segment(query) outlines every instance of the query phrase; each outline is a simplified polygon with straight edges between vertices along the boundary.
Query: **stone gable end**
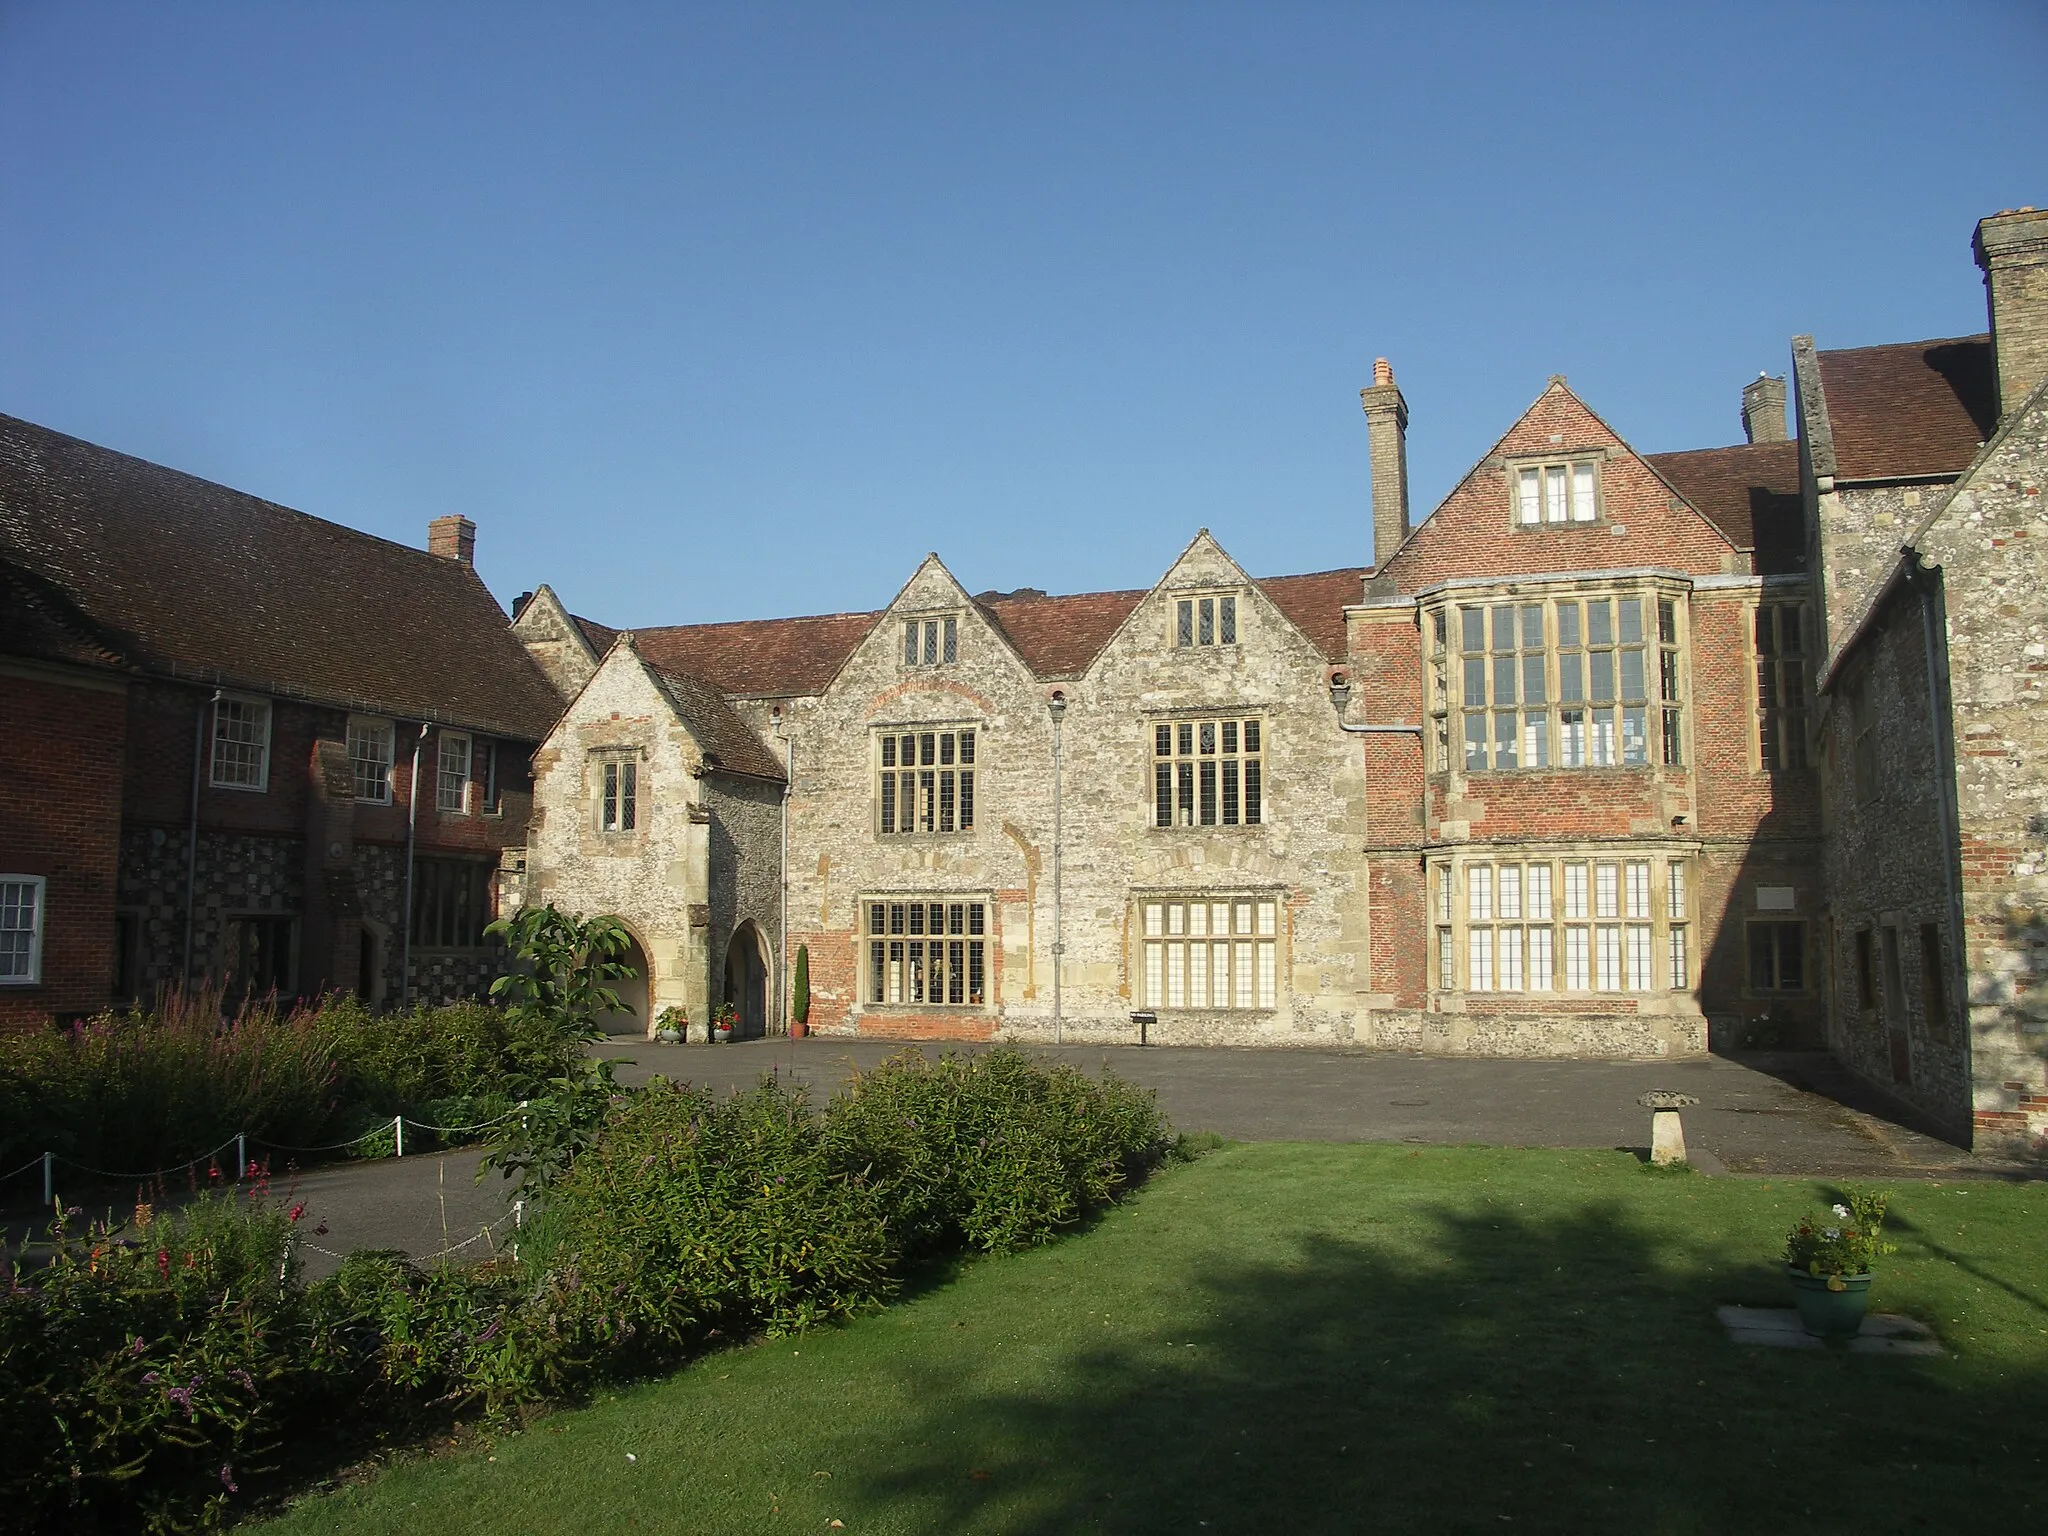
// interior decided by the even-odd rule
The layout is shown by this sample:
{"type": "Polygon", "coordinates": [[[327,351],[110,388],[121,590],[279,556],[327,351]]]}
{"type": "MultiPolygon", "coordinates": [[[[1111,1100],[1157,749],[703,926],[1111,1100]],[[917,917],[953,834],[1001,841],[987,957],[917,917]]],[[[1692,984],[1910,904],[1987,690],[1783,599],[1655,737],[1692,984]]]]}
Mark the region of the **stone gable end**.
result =
{"type": "Polygon", "coordinates": [[[1559,380],[1555,380],[1381,570],[1404,591],[1415,591],[1455,578],[1532,576],[1546,573],[1659,566],[1702,575],[1733,571],[1741,558],[1725,536],[1687,502],[1559,380]],[[1524,527],[1516,520],[1512,471],[1520,466],[1590,458],[1599,464],[1599,519],[1524,527]]]}

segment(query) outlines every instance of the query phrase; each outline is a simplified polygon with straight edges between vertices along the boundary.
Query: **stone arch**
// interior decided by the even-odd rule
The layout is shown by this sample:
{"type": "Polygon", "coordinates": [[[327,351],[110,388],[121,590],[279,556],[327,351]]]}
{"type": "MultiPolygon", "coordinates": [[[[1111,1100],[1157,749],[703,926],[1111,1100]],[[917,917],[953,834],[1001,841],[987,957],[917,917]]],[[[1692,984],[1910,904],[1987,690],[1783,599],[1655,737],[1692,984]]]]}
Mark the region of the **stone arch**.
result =
{"type": "Polygon", "coordinates": [[[597,1026],[608,1036],[647,1035],[651,1029],[649,1002],[655,989],[647,948],[631,925],[615,918],[626,930],[629,940],[628,950],[621,958],[636,974],[611,984],[622,1005],[622,1011],[600,1015],[597,1026]]]}
{"type": "Polygon", "coordinates": [[[768,953],[765,940],[758,926],[750,919],[739,924],[728,941],[725,954],[723,998],[738,1010],[734,1033],[736,1038],[756,1038],[766,1034],[768,1022],[768,953]]]}

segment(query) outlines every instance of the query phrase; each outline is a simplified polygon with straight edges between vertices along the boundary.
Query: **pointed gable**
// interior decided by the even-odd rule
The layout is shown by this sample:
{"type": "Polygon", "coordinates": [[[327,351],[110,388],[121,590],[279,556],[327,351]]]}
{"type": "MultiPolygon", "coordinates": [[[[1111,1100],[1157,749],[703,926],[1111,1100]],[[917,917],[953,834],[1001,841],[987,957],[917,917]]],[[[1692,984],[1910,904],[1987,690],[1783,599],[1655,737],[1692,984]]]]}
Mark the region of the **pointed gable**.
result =
{"type": "Polygon", "coordinates": [[[1400,591],[1413,592],[1456,578],[1511,578],[1570,572],[1657,566],[1705,575],[1733,569],[1738,555],[1733,543],[1571,391],[1561,377],[1554,377],[1535,402],[1380,570],[1400,591]],[[1536,522],[1525,523],[1521,509],[1522,475],[1536,473],[1536,522]],[[1553,471],[1562,471],[1562,520],[1555,520],[1550,500],[1553,471]],[[1580,467],[1591,467],[1593,499],[1589,508],[1575,476],[1580,467]]]}

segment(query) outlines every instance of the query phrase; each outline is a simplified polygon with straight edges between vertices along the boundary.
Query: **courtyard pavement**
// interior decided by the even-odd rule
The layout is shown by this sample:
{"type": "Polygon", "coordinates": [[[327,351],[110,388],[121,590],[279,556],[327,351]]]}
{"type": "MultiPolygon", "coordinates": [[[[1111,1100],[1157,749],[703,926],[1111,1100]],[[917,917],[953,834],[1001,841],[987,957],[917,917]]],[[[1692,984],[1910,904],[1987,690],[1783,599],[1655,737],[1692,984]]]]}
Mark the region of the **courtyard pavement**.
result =
{"type": "MultiPolygon", "coordinates": [[[[1676,1090],[1700,1099],[1682,1114],[1688,1150],[1696,1166],[1710,1174],[1883,1178],[2009,1176],[2017,1170],[1986,1162],[1908,1126],[1823,1054],[1795,1053],[1658,1062],[1461,1059],[1307,1049],[1270,1050],[1089,1045],[1033,1050],[1091,1073],[1104,1069],[1156,1091],[1160,1106],[1178,1129],[1250,1141],[1287,1140],[1635,1149],[1647,1153],[1651,1115],[1635,1101],[1650,1089],[1676,1090]]],[[[301,1229],[309,1272],[326,1273],[353,1248],[392,1248],[423,1258],[478,1259],[517,1241],[513,1188],[496,1174],[479,1183],[480,1149],[274,1173],[274,1192],[306,1203],[301,1229]]],[[[818,1104],[852,1077],[906,1048],[898,1043],[817,1037],[671,1046],[634,1039],[607,1039],[590,1050],[616,1062],[620,1081],[637,1085],[656,1075],[728,1089],[748,1086],[768,1072],[807,1086],[818,1104]]],[[[19,1245],[26,1222],[9,1222],[9,1237],[19,1245]]],[[[924,1046],[926,1052],[978,1047],[924,1046]]]]}

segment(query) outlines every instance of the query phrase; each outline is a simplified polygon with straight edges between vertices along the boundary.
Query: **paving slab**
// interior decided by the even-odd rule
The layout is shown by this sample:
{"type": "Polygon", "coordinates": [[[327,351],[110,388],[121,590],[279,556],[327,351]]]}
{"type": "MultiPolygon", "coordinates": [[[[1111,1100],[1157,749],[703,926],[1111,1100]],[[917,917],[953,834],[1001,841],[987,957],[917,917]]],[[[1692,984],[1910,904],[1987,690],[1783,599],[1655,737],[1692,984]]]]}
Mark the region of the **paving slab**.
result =
{"type": "MultiPolygon", "coordinates": [[[[1729,1305],[1715,1309],[1733,1344],[1821,1351],[1829,1346],[1806,1331],[1795,1308],[1759,1308],[1729,1305]]],[[[1929,1327],[1903,1314],[1867,1313],[1857,1335],[1846,1342],[1846,1350],[1851,1353],[1914,1356],[1939,1356],[1946,1353],[1929,1327]]]]}

